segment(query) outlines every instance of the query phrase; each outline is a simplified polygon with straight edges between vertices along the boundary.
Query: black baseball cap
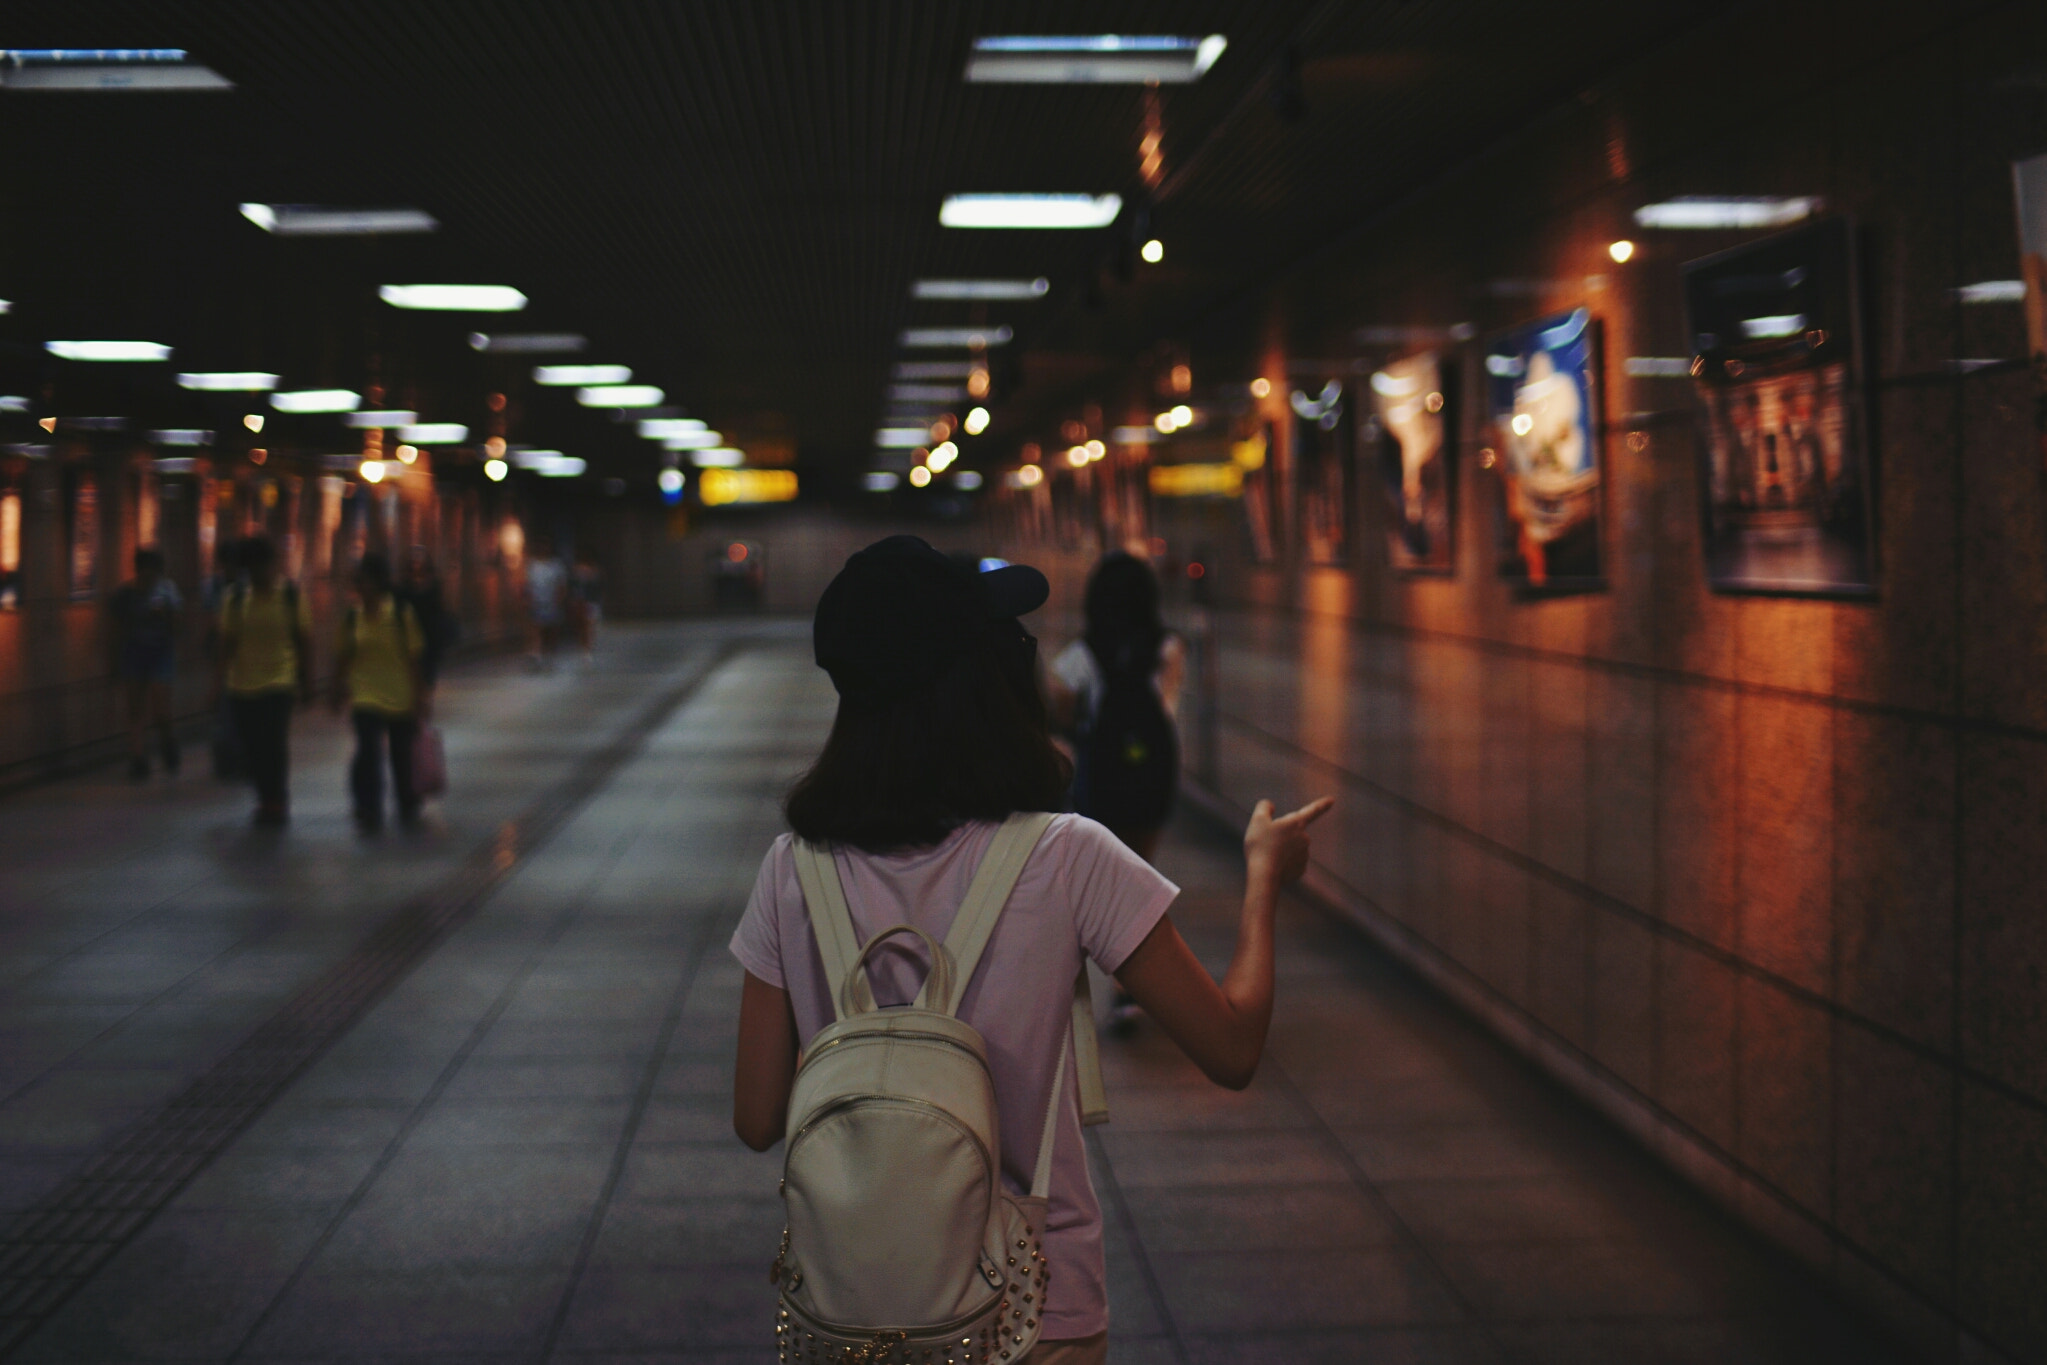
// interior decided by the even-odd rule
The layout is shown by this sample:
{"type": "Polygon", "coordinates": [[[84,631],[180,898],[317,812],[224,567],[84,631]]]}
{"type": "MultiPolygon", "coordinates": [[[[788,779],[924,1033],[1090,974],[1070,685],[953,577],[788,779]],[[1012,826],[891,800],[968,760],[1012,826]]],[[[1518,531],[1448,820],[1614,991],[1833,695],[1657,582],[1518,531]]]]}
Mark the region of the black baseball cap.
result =
{"type": "Polygon", "coordinates": [[[896,534],[854,553],[821,595],[814,617],[815,661],[829,673],[840,696],[876,700],[919,685],[936,676],[947,663],[984,641],[1024,636],[1016,618],[1040,607],[1050,594],[1046,576],[1030,566],[1008,565],[980,572],[945,555],[917,536],[896,534]]]}

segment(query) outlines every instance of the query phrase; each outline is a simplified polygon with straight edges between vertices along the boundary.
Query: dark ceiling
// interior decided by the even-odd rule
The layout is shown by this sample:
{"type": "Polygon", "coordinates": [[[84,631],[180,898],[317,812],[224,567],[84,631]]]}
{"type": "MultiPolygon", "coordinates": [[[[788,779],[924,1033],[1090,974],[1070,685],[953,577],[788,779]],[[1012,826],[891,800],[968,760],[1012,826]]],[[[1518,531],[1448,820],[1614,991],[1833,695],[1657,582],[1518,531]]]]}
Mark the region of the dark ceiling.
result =
{"type": "MultiPolygon", "coordinates": [[[[15,302],[0,324],[0,386],[29,385],[66,414],[121,403],[152,424],[220,419],[243,400],[200,400],[170,388],[171,368],[267,368],[294,385],[384,386],[387,400],[433,419],[480,423],[485,393],[509,393],[514,438],[565,446],[621,472],[654,469],[656,452],[621,428],[523,380],[532,359],[477,356],[463,341],[471,329],[575,331],[592,339],[584,360],[626,363],[688,412],[741,439],[793,438],[805,467],[852,474],[868,464],[900,327],[966,321],[1012,324],[1018,337],[997,368],[996,424],[968,460],[1000,460],[1084,398],[1091,380],[1196,326],[1281,268],[1698,17],[1703,5],[1590,0],[1559,10],[1498,0],[936,3],[373,0],[344,4],[233,0],[191,4],[11,0],[0,23],[4,46],[181,46],[237,84],[232,94],[0,94],[0,296],[15,302]],[[1105,31],[1227,35],[1230,47],[1204,80],[1156,92],[1165,159],[1154,211],[1165,262],[1134,264],[1127,222],[1099,232],[976,232],[941,229],[936,212],[946,192],[988,190],[1148,193],[1138,169],[1148,94],[1140,87],[968,86],[961,69],[976,35],[1105,31]],[[433,236],[332,240],[272,239],[236,213],[244,200],[345,206],[418,205],[443,223],[433,236]],[[380,282],[471,281],[516,284],[533,302],[513,318],[399,313],[375,300],[380,282]],[[914,278],[959,275],[1048,276],[1053,290],[1040,302],[982,305],[912,301],[914,278]],[[135,336],[176,346],[176,367],[58,365],[40,352],[44,338],[135,336]]],[[[313,423],[299,418],[298,440],[333,439],[313,423]]]]}

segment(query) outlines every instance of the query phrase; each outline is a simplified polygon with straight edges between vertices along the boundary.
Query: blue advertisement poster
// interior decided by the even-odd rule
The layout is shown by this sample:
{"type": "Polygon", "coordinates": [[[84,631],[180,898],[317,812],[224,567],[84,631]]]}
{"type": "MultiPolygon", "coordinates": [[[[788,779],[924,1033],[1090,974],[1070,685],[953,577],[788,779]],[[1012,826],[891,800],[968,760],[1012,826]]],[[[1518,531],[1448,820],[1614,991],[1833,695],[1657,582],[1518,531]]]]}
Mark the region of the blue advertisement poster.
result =
{"type": "Polygon", "coordinates": [[[1530,593],[1586,591],[1603,587],[1601,429],[1597,375],[1598,329],[1586,308],[1521,325],[1489,340],[1485,357],[1488,412],[1493,431],[1492,461],[1500,482],[1500,572],[1530,593]]]}

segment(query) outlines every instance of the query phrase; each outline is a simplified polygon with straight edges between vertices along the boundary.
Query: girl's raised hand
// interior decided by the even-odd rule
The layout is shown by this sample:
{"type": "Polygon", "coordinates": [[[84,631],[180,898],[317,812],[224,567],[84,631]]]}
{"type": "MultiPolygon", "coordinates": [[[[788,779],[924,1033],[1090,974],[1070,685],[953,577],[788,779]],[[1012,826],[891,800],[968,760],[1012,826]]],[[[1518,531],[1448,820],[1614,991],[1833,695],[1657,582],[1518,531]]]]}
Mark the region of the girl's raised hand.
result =
{"type": "Polygon", "coordinates": [[[1333,798],[1323,797],[1283,816],[1274,817],[1272,801],[1260,800],[1254,808],[1244,836],[1244,848],[1251,876],[1269,878],[1274,887],[1290,884],[1304,874],[1310,851],[1309,826],[1334,806],[1333,798]]]}

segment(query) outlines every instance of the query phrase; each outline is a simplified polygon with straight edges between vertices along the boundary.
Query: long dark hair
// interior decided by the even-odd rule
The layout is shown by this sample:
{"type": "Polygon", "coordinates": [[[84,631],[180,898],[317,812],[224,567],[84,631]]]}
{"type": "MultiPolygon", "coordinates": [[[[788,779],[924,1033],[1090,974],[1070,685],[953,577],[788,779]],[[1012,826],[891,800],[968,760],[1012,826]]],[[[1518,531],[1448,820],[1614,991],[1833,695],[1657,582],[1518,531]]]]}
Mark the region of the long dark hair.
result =
{"type": "Polygon", "coordinates": [[[1071,766],[1052,744],[1035,676],[1035,641],[1016,626],[1016,639],[995,635],[949,661],[927,683],[878,700],[842,697],[824,750],[787,796],[783,813],[795,834],[811,842],[849,845],[870,853],[897,852],[936,844],[963,823],[976,820],[998,821],[1017,811],[1063,810],[1071,766]]]}
{"type": "Polygon", "coordinates": [[[1104,672],[1140,671],[1148,676],[1158,665],[1165,632],[1160,613],[1159,585],[1147,562],[1120,550],[1103,557],[1090,576],[1084,597],[1085,625],[1084,640],[1104,672]]]}

